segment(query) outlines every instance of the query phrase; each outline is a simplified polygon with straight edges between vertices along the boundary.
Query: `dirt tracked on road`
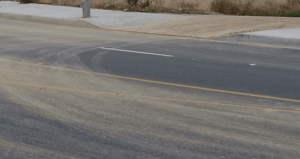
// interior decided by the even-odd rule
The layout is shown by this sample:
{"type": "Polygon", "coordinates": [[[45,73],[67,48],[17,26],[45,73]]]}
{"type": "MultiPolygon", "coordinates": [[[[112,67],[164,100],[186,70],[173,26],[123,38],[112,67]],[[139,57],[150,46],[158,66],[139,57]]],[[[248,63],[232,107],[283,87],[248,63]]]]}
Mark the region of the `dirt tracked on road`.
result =
{"type": "MultiPolygon", "coordinates": [[[[111,73],[101,65],[97,65],[105,60],[104,56],[111,53],[95,49],[101,46],[121,48],[143,43],[159,42],[170,39],[163,37],[158,37],[130,34],[105,32],[101,30],[83,29],[1,20],[0,44],[0,158],[137,158],[141,157],[148,158],[220,158],[224,156],[228,158],[265,158],[288,157],[296,159],[299,155],[299,123],[300,113],[294,112],[279,111],[272,108],[280,109],[299,108],[299,103],[229,94],[180,87],[102,75],[111,73]],[[86,56],[87,59],[96,57],[100,61],[83,63],[78,54],[88,54],[92,49],[98,56],[86,56]],[[214,104],[220,103],[227,104],[269,108],[271,109],[257,109],[246,107],[236,107],[214,104]],[[90,63],[99,66],[99,73],[94,71],[90,63]]],[[[123,53],[117,56],[125,56],[123,53]]]]}
{"type": "MultiPolygon", "coordinates": [[[[261,144],[261,141],[254,139],[256,135],[252,138],[246,137],[242,134],[233,132],[226,134],[218,129],[225,126],[242,131],[249,131],[247,127],[242,128],[239,124],[262,122],[270,119],[261,116],[268,116],[269,112],[260,110],[247,110],[248,115],[239,115],[245,122],[233,124],[218,123],[221,121],[231,120],[235,113],[228,111],[227,107],[201,103],[189,103],[177,101],[172,101],[156,98],[144,98],[138,97],[144,94],[144,96],[174,97],[174,93],[162,89],[139,85],[113,78],[99,76],[94,74],[50,67],[46,67],[42,65],[21,63],[12,61],[0,60],[0,79],[1,92],[7,94],[3,97],[21,106],[20,108],[52,121],[58,122],[64,125],[73,126],[86,130],[93,136],[101,137],[101,134],[106,133],[112,136],[122,136],[125,134],[133,134],[123,138],[123,142],[132,142],[142,147],[146,148],[149,143],[155,144],[156,143],[147,139],[147,144],[139,143],[140,138],[151,138],[155,140],[165,140],[169,143],[183,143],[202,147],[205,145],[215,146],[226,151],[234,151],[233,148],[213,144],[209,141],[216,137],[225,135],[224,141],[229,139],[238,142],[242,141],[249,144],[254,145],[261,144]],[[209,140],[199,142],[190,138],[183,138],[175,133],[165,134],[166,129],[157,125],[163,125],[169,129],[176,129],[176,131],[187,131],[193,134],[204,135],[210,131],[209,140]],[[203,121],[216,125],[218,127],[212,127],[205,124],[200,127],[196,126],[203,121]],[[106,93],[90,93],[86,91],[73,91],[75,90],[83,90],[111,92],[111,94],[106,93]],[[134,94],[131,96],[125,96],[124,93],[134,94]],[[109,121],[107,124],[103,121],[109,121]],[[176,116],[172,115],[175,112],[176,116]]],[[[42,152],[31,151],[30,148],[24,149],[24,144],[14,143],[7,140],[3,142],[18,150],[20,154],[34,153],[38,156],[49,154],[55,153],[44,148],[42,152]]],[[[287,127],[286,122],[295,118],[291,115],[289,120],[284,114],[273,112],[278,117],[284,117],[286,121],[276,121],[276,126],[287,127]]],[[[298,146],[291,144],[287,145],[281,142],[278,146],[287,151],[291,150],[296,151],[298,146]]],[[[175,95],[179,98],[202,99],[198,96],[194,96],[190,95],[175,95]]],[[[162,148],[161,145],[157,145],[152,149],[159,152],[162,148]]],[[[264,144],[271,144],[278,141],[265,140],[264,144]]],[[[195,155],[195,152],[189,152],[184,156],[195,155]]],[[[264,128],[259,130],[265,133],[270,130],[264,128]]],[[[245,108],[240,108],[234,111],[239,111],[243,112],[245,108]]],[[[240,149],[240,151],[246,153],[246,150],[240,149]]],[[[7,147],[0,145],[3,149],[7,147]]],[[[58,153],[57,156],[65,154],[58,153]]],[[[67,156],[73,157],[69,153],[67,156]]]]}

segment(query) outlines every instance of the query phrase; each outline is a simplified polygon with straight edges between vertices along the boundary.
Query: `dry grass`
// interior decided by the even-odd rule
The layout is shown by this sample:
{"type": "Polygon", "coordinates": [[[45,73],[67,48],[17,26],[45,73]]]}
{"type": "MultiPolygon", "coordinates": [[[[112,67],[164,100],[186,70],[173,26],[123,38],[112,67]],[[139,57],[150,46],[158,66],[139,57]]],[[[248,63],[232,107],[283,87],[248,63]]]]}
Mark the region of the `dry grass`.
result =
{"type": "MultiPolygon", "coordinates": [[[[140,11],[147,12],[184,13],[203,13],[212,11],[224,14],[239,15],[267,14],[278,14],[294,12],[300,12],[300,0],[92,0],[92,8],[116,10],[140,11]]],[[[56,5],[72,6],[77,7],[81,6],[82,0],[32,0],[36,3],[56,5]]]]}
{"type": "Polygon", "coordinates": [[[256,15],[260,14],[265,15],[279,14],[290,13],[295,13],[300,12],[300,1],[298,0],[274,1],[268,0],[267,0],[262,3],[263,2],[257,3],[256,1],[252,0],[247,0],[241,1],[243,0],[214,0],[211,4],[211,10],[220,13],[224,14],[237,15],[256,15]]]}

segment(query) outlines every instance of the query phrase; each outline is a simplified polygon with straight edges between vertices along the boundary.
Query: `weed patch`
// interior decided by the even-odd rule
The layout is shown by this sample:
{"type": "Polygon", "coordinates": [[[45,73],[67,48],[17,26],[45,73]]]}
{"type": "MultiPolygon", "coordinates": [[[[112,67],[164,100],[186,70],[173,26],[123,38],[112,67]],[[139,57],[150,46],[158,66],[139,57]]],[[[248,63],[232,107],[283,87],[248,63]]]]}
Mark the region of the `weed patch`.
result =
{"type": "Polygon", "coordinates": [[[20,3],[24,4],[25,2],[25,4],[28,3],[33,3],[35,1],[31,0],[20,0],[20,3]]]}
{"type": "Polygon", "coordinates": [[[298,0],[288,0],[284,3],[280,3],[275,1],[268,0],[261,4],[260,5],[255,3],[255,1],[251,0],[244,0],[246,1],[238,0],[213,0],[211,4],[211,11],[212,11],[224,14],[233,15],[251,15],[262,16],[260,15],[269,16],[298,16],[300,11],[300,1],[298,0]]]}
{"type": "Polygon", "coordinates": [[[300,17],[300,12],[296,13],[290,13],[276,14],[253,14],[250,16],[271,16],[286,17],[300,17]]]}

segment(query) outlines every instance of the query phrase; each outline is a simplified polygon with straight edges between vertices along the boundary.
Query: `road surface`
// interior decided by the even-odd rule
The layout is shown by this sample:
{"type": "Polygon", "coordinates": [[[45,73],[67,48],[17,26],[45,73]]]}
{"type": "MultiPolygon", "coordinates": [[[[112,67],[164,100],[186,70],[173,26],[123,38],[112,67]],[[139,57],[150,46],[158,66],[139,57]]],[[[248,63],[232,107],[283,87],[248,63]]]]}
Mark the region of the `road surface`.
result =
{"type": "Polygon", "coordinates": [[[300,154],[300,77],[300,50],[290,48],[268,47],[192,39],[77,28],[14,21],[0,20],[0,158],[173,158],[298,158],[300,154]]]}

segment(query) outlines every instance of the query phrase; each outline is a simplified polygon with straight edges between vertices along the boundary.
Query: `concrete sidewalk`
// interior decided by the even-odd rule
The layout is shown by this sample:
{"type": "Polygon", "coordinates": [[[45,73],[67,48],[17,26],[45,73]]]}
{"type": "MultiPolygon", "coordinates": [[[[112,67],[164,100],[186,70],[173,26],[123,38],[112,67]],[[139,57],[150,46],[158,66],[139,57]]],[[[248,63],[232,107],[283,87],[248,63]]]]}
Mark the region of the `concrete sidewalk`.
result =
{"type": "Polygon", "coordinates": [[[63,25],[90,28],[100,28],[104,29],[154,34],[187,37],[196,38],[222,40],[235,42],[268,43],[266,44],[300,46],[300,18],[276,17],[232,16],[218,15],[186,15],[164,14],[129,12],[116,11],[95,9],[91,9],[92,18],[82,18],[82,8],[61,6],[57,6],[36,4],[19,4],[18,2],[4,1],[0,1],[0,18],[44,23],[49,24],[63,25]]]}
{"type": "MultiPolygon", "coordinates": [[[[69,20],[69,25],[72,20],[74,23],[74,27],[80,20],[81,24],[86,24],[86,26],[79,26],[82,27],[88,27],[92,26],[96,28],[109,28],[119,26],[128,26],[159,22],[161,21],[173,19],[179,16],[168,14],[159,14],[143,13],[127,12],[106,10],[96,9],[91,9],[91,13],[92,17],[88,18],[82,18],[82,8],[77,7],[57,6],[37,4],[21,4],[17,2],[5,1],[0,1],[0,18],[7,18],[20,20],[29,21],[33,21],[39,17],[49,19],[49,23],[54,23],[55,18],[60,21],[63,20],[69,20]]],[[[66,23],[61,25],[67,25],[66,23]]]]}
{"type": "Polygon", "coordinates": [[[236,42],[237,42],[258,43],[287,46],[293,46],[300,47],[300,28],[296,28],[292,29],[281,29],[271,30],[252,32],[246,33],[228,36],[219,37],[218,39],[220,40],[236,42]]]}

